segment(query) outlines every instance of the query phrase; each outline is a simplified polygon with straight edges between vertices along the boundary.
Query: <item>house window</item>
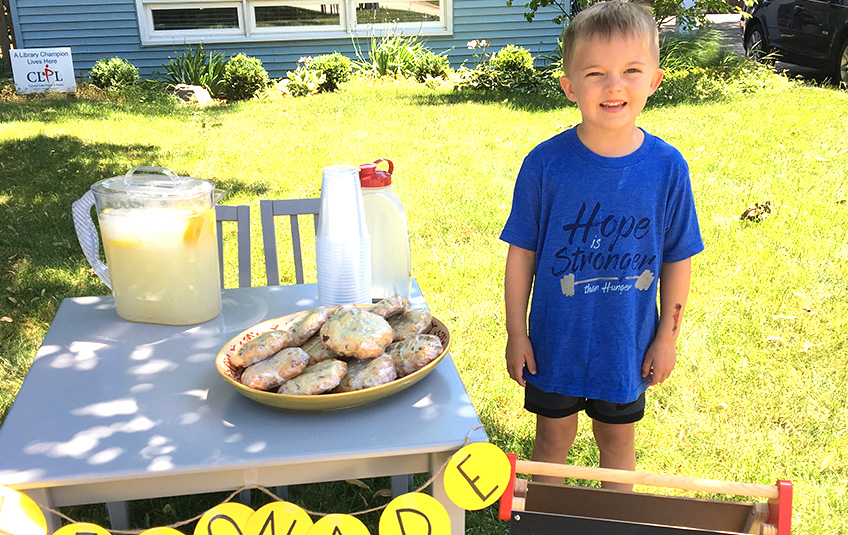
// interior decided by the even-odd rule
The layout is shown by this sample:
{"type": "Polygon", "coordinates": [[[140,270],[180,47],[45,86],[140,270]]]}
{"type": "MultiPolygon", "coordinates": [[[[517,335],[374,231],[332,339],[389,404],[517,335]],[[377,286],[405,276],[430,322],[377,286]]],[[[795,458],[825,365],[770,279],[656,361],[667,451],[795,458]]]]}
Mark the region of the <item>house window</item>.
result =
{"type": "Polygon", "coordinates": [[[411,23],[435,21],[440,20],[440,4],[439,0],[433,1],[417,1],[413,2],[405,1],[358,3],[356,9],[356,18],[357,24],[376,24],[411,23]]]}
{"type": "Polygon", "coordinates": [[[234,42],[250,40],[272,41],[279,40],[349,38],[353,36],[370,36],[388,31],[413,32],[419,35],[446,35],[452,32],[452,0],[361,2],[348,0],[136,0],[143,44],[153,44],[234,42]]]}
{"type": "Polygon", "coordinates": [[[288,4],[265,6],[254,6],[255,24],[257,28],[296,27],[301,26],[341,26],[339,4],[308,4],[298,5],[292,2],[288,4]]]}
{"type": "Polygon", "coordinates": [[[234,8],[180,8],[178,9],[157,9],[151,11],[154,31],[190,30],[231,28],[239,28],[238,10],[234,8]]]}

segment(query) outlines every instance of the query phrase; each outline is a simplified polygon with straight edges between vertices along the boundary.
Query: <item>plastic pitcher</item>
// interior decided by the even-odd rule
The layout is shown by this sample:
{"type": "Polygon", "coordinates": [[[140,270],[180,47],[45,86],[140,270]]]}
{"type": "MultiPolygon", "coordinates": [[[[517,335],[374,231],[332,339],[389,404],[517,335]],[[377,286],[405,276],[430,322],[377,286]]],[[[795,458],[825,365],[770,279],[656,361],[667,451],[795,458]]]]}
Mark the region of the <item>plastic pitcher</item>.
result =
{"type": "Polygon", "coordinates": [[[372,299],[378,300],[398,293],[408,300],[410,295],[411,265],[407,219],[402,203],[392,188],[393,161],[385,159],[379,159],[372,163],[360,165],[360,177],[366,222],[371,239],[372,299]],[[386,161],[389,170],[385,171],[377,166],[386,161]]]}
{"type": "Polygon", "coordinates": [[[75,228],[83,253],[100,279],[112,290],[118,315],[129,321],[175,325],[188,325],[209,321],[221,312],[221,293],[217,250],[215,205],[224,193],[207,180],[179,176],[169,169],[153,167],[135,167],[125,174],[97,182],[72,207],[75,228]],[[91,207],[95,205],[107,264],[100,260],[98,234],[91,217],[91,207]]]}

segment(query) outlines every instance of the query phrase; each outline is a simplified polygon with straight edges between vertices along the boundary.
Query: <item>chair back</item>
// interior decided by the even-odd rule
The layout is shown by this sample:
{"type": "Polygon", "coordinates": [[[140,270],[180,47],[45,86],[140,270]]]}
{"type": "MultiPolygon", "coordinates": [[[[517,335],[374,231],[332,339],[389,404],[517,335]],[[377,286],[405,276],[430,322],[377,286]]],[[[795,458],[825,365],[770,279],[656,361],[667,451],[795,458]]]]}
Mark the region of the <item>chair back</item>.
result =
{"type": "Polygon", "coordinates": [[[248,205],[216,205],[216,219],[221,288],[224,288],[223,234],[223,222],[235,222],[237,229],[237,247],[238,283],[239,287],[251,287],[250,234],[250,210],[248,205]]]}
{"type": "Polygon", "coordinates": [[[279,260],[277,248],[277,240],[274,217],[288,215],[289,217],[292,240],[293,257],[297,284],[304,284],[304,278],[300,228],[298,220],[299,215],[313,215],[313,233],[317,228],[321,204],[320,198],[302,199],[260,200],[260,213],[262,229],[264,254],[266,267],[267,285],[279,285],[279,260]]]}

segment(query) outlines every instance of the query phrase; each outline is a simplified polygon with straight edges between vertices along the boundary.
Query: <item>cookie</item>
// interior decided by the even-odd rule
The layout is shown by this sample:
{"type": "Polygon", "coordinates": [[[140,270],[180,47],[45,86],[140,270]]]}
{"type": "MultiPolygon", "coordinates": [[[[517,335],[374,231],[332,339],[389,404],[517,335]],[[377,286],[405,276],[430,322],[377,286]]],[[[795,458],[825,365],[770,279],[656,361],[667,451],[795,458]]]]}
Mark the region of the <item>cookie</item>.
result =
{"type": "Polygon", "coordinates": [[[333,315],[323,326],[320,331],[322,343],[331,351],[342,356],[348,356],[360,359],[377,357],[383,353],[386,346],[393,340],[393,330],[384,318],[372,313],[353,306],[345,307],[339,312],[333,315]]]}
{"type": "Polygon", "coordinates": [[[317,307],[299,313],[291,324],[284,329],[291,334],[293,346],[300,346],[319,331],[328,318],[334,307],[317,307]]]}
{"type": "Polygon", "coordinates": [[[338,385],[332,393],[356,391],[374,387],[391,382],[396,379],[397,373],[395,365],[391,357],[387,353],[372,359],[367,359],[355,360],[349,363],[347,373],[338,385]]]}
{"type": "Polygon", "coordinates": [[[300,348],[293,347],[284,349],[270,357],[246,368],[241,377],[241,382],[248,387],[263,390],[274,390],[288,380],[300,374],[306,367],[309,360],[308,354],[300,348]]]}
{"type": "Polygon", "coordinates": [[[338,385],[347,371],[347,364],[339,360],[331,359],[306,367],[301,374],[284,383],[278,390],[278,394],[295,395],[315,395],[330,391],[338,385]]]}
{"type": "Polygon", "coordinates": [[[441,352],[442,348],[442,344],[438,336],[421,334],[392,344],[387,347],[386,352],[392,359],[395,365],[398,377],[403,377],[415,372],[422,368],[437,358],[441,352]]]}
{"type": "Polygon", "coordinates": [[[245,368],[270,357],[284,348],[292,346],[292,340],[290,332],[284,331],[271,331],[261,334],[246,342],[242,345],[238,352],[230,357],[231,364],[237,367],[245,368]]]}
{"type": "Polygon", "coordinates": [[[315,334],[300,347],[309,355],[309,365],[315,364],[334,357],[333,356],[332,352],[323,345],[320,334],[315,334]]]}
{"type": "Polygon", "coordinates": [[[404,311],[408,303],[408,301],[399,294],[394,295],[381,300],[367,310],[384,318],[387,318],[404,311]]]}
{"type": "Polygon", "coordinates": [[[395,342],[415,336],[424,332],[431,326],[433,317],[429,309],[425,308],[407,308],[403,313],[388,319],[388,323],[392,327],[393,333],[393,341],[395,342]]]}

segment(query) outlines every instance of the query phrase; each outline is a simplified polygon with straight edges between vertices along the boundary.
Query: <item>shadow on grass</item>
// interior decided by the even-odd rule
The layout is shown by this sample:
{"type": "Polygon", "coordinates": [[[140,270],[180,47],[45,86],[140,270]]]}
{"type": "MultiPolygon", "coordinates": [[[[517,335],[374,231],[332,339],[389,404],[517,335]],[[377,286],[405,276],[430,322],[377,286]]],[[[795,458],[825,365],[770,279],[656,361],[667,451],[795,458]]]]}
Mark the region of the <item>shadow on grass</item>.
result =
{"type": "Polygon", "coordinates": [[[113,119],[116,114],[135,113],[150,117],[172,116],[179,113],[189,116],[196,110],[191,107],[179,105],[177,102],[163,101],[155,103],[133,102],[118,102],[59,95],[36,95],[29,97],[20,97],[13,101],[0,100],[0,122],[23,121],[73,121],[83,119],[113,119]]]}
{"type": "Polygon", "coordinates": [[[570,107],[576,107],[576,105],[567,99],[564,94],[560,97],[504,91],[491,91],[460,90],[447,93],[416,94],[412,98],[413,103],[424,106],[449,106],[468,103],[491,104],[499,104],[515,109],[534,112],[543,112],[570,107]]]}
{"type": "Polygon", "coordinates": [[[90,271],[76,238],[71,215],[71,203],[83,195],[96,180],[123,173],[137,161],[147,161],[159,152],[156,146],[89,143],[70,135],[52,137],[39,135],[25,139],[0,141],[0,255],[3,265],[0,281],[0,347],[4,348],[0,357],[0,381],[10,386],[0,400],[0,424],[17,390],[11,386],[22,382],[35,351],[61,300],[71,296],[108,294],[109,290],[90,271]]]}
{"type": "MultiPolygon", "coordinates": [[[[576,103],[569,100],[564,96],[550,96],[504,91],[489,91],[461,90],[449,93],[438,93],[414,95],[411,99],[414,104],[425,106],[451,106],[460,104],[473,103],[488,105],[499,105],[517,110],[533,112],[547,112],[577,107],[576,103]]],[[[697,84],[697,80],[683,82],[684,87],[679,88],[677,83],[672,87],[670,83],[660,87],[659,91],[647,101],[645,109],[668,108],[688,104],[710,104],[725,98],[719,90],[693,97],[691,88],[686,86],[693,86],[697,84]]]]}

